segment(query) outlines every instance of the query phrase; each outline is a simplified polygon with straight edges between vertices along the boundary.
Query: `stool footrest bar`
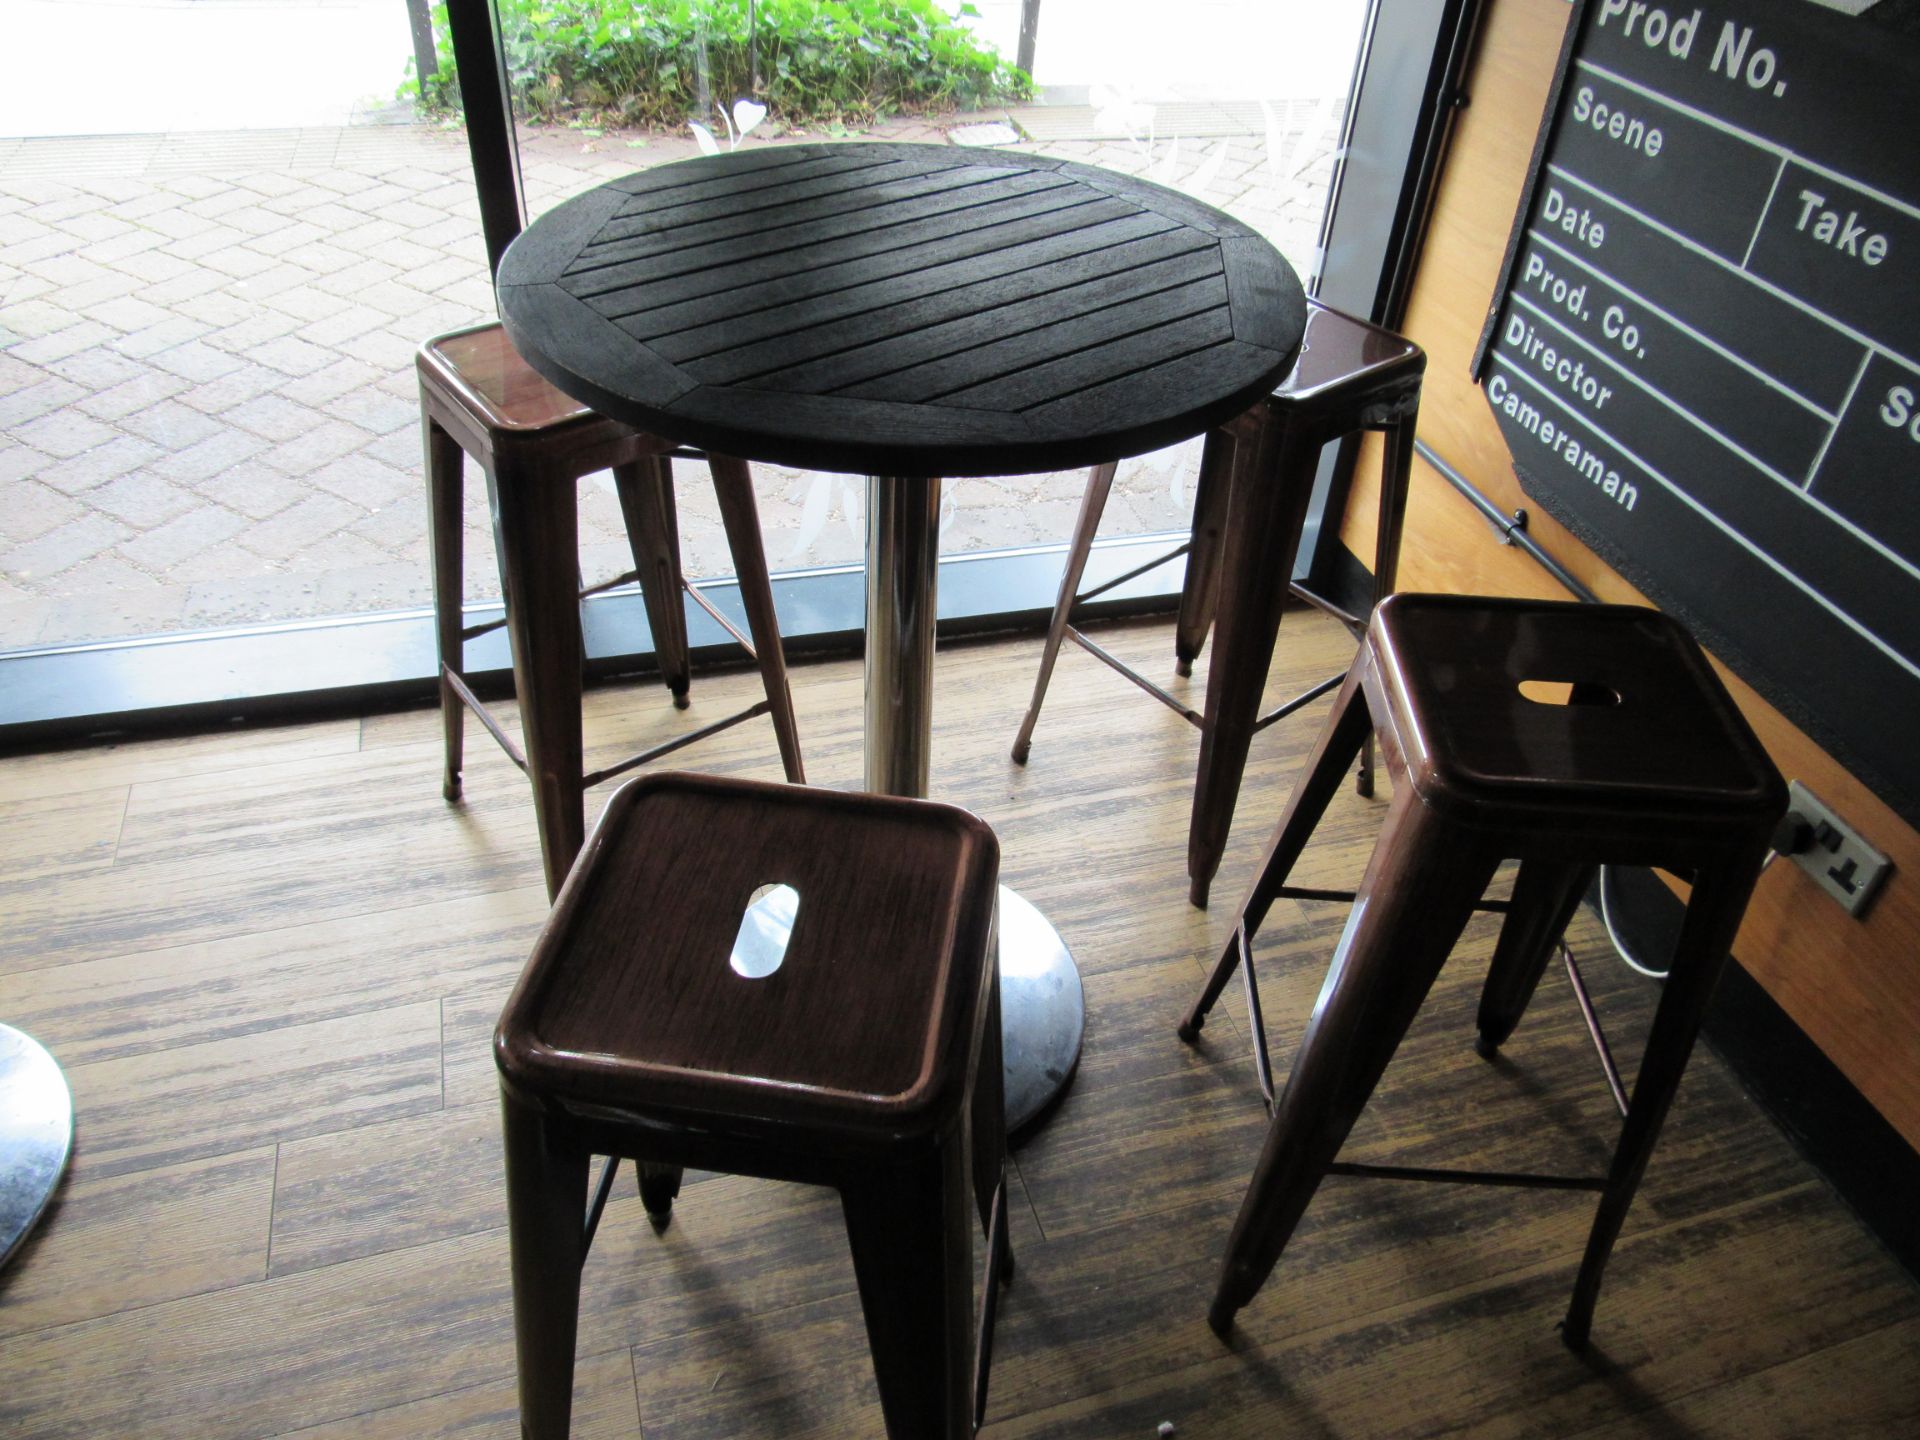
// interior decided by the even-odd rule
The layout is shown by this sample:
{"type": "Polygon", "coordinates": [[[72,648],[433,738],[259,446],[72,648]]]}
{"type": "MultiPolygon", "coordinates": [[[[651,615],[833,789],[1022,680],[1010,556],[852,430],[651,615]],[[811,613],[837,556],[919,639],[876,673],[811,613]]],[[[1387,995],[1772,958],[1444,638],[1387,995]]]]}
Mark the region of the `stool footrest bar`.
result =
{"type": "Polygon", "coordinates": [[[1190,552],[1192,541],[1188,541],[1167,552],[1097,586],[1075,595],[1071,604],[1076,608],[1142,575],[1190,552]]]}
{"type": "Polygon", "coordinates": [[[620,1156],[608,1156],[589,1204],[583,1228],[582,1249],[582,1258],[590,1248],[622,1160],[620,1156]]]}
{"type": "Polygon", "coordinates": [[[683,581],[683,588],[694,601],[741,646],[749,659],[758,662],[758,655],[749,636],[743,632],[693,585],[683,581]]]}
{"type": "Polygon", "coordinates": [[[1160,687],[1147,680],[1124,662],[1088,638],[1076,628],[1069,625],[1064,633],[1082,648],[1198,728],[1203,725],[1203,716],[1160,687]]]}
{"type": "Polygon", "coordinates": [[[1496,1187],[1596,1191],[1604,1191],[1609,1183],[1605,1177],[1577,1177],[1544,1175],[1519,1172],[1488,1172],[1437,1168],[1378,1165],[1337,1161],[1327,1166],[1326,1174],[1365,1178],[1482,1185],[1496,1187]]]}
{"type": "Polygon", "coordinates": [[[582,781],[583,788],[588,788],[756,717],[770,712],[771,703],[763,699],[747,709],[632,756],[612,766],[587,774],[582,781]]]}
{"type": "MultiPolygon", "coordinates": [[[[1344,903],[1352,903],[1356,898],[1356,892],[1349,890],[1341,890],[1283,885],[1274,888],[1270,893],[1276,898],[1285,898],[1344,903]]],[[[1479,900],[1471,908],[1478,912],[1505,914],[1511,909],[1509,900],[1479,900]]]]}
{"type": "Polygon", "coordinates": [[[1005,1271],[1009,1242],[1007,1211],[1007,1186],[1003,1175],[992,1202],[987,1239],[986,1276],[983,1284],[976,1342],[973,1399],[973,1421],[976,1429],[983,1424],[989,1384],[993,1341],[1002,1275],[1005,1271]]]}
{"type": "Polygon", "coordinates": [[[580,590],[580,599],[585,599],[609,591],[622,585],[641,580],[640,573],[636,570],[630,570],[611,578],[580,590]]]}
{"type": "Polygon", "coordinates": [[[1269,1115],[1275,1110],[1276,1098],[1264,1021],[1245,923],[1236,928],[1234,940],[1239,953],[1239,965],[1247,1004],[1249,1025],[1252,1035],[1254,1058],[1258,1081],[1265,1105],[1269,1115]]]}
{"type": "Polygon", "coordinates": [[[1313,686],[1256,721],[1253,728],[1256,733],[1291,715],[1312,702],[1338,688],[1346,678],[1344,671],[1313,686]]]}
{"type": "Polygon", "coordinates": [[[1561,939],[1559,949],[1584,1021],[1617,1109],[1623,1118],[1628,1114],[1629,1101],[1616,1063],[1570,947],[1561,939]]]}
{"type": "Polygon", "coordinates": [[[528,761],[519,747],[506,733],[487,706],[475,695],[462,676],[443,666],[442,675],[464,705],[471,710],[509,758],[523,774],[529,773],[528,761]]]}

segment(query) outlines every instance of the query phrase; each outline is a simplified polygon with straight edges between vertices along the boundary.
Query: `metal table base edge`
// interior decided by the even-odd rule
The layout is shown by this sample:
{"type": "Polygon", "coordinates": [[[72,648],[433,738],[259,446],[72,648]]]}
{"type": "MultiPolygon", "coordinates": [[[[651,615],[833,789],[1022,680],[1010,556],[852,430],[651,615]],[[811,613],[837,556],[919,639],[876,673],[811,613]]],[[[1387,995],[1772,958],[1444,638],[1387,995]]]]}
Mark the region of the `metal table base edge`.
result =
{"type": "MultiPolygon", "coordinates": [[[[926,799],[929,786],[941,480],[869,477],[867,488],[867,583],[864,738],[866,789],[875,792],[926,799]]],[[[1001,990],[1007,1129],[1015,1137],[1047,1113],[1071,1081],[1084,1035],[1084,997],[1077,968],[1060,934],[1031,903],[1003,885],[999,895],[1001,990]]]]}

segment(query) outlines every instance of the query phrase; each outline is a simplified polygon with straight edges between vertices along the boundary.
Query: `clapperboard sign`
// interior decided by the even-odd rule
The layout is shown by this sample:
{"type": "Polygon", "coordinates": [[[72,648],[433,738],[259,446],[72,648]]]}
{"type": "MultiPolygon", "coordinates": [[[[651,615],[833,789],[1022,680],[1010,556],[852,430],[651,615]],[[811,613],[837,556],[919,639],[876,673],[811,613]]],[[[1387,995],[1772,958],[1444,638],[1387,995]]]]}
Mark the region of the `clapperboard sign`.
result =
{"type": "Polygon", "coordinates": [[[1714,0],[1702,6],[1590,0],[1575,13],[1474,372],[1501,427],[1524,490],[1714,650],[1915,824],[1920,824],[1920,52],[1914,37],[1799,0],[1714,0]]]}

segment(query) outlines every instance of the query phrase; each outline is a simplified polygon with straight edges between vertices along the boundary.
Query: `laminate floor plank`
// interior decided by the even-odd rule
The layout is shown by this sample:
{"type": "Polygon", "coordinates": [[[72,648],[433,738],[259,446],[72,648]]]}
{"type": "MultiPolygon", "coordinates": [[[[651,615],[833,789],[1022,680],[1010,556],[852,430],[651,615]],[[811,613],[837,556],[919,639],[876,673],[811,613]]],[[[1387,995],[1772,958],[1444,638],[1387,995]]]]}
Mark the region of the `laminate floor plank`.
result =
{"type": "Polygon", "coordinates": [[[351,753],[359,748],[359,722],[351,718],[325,721],[231,729],[217,727],[209,731],[162,738],[120,741],[8,756],[0,761],[0,801],[18,801],[199,774],[235,773],[308,757],[351,753]]]}
{"type": "Polygon", "coordinates": [[[81,1174],[66,1182],[54,1207],[0,1277],[0,1337],[56,1327],[253,1282],[266,1274],[269,1226],[275,1195],[275,1150],[269,1145],[136,1172],[103,1176],[81,1174]]]}
{"type": "Polygon", "coordinates": [[[448,811],[435,786],[419,794],[419,766],[406,758],[380,764],[357,755],[291,763],[266,775],[198,777],[135,787],[114,866],[76,876],[56,893],[34,881],[0,880],[0,910],[10,922],[0,933],[0,974],[172,945],[215,941],[261,929],[277,930],[538,883],[538,858],[523,851],[523,783],[502,758],[503,780],[485,798],[448,811]]]}
{"type": "Polygon", "coordinates": [[[74,1167],[90,1177],[117,1175],[440,1108],[442,1099],[440,1006],[433,1000],[372,1012],[73,1067],[66,1071],[77,1118],[74,1167]]]}
{"type": "MultiPolygon", "coordinates": [[[[1166,1349],[1213,1347],[1213,1358],[1185,1368],[1136,1372],[1088,1396],[1021,1412],[988,1430],[997,1437],[1149,1435],[1162,1420],[1175,1423],[1175,1433],[1246,1440],[1280,1434],[1389,1440],[1446,1433],[1496,1437],[1575,1434],[1602,1416],[1617,1419],[1659,1406],[1663,1395],[1730,1383],[1796,1357],[1828,1354],[1847,1340],[1882,1330],[1892,1315],[1912,1316],[1911,1283],[1886,1273],[1872,1246],[1821,1187],[1810,1184],[1792,1193],[1623,1241],[1602,1299],[1590,1352],[1575,1358],[1560,1342],[1555,1328],[1571,1289],[1572,1266],[1551,1262],[1350,1322],[1342,1317],[1337,1289],[1321,1283],[1270,1284],[1241,1317],[1231,1347],[1209,1337],[1201,1309],[1183,1308],[1168,1319],[1166,1349]],[[1864,1279],[1877,1268],[1885,1284],[1864,1279]]],[[[1865,1357],[1845,1375],[1823,1374],[1820,1384],[1868,1385],[1903,1406],[1910,1385],[1879,1383],[1865,1357]]],[[[1734,1426],[1651,1432],[1751,1438],[1754,1428],[1734,1426]]],[[[1785,1426],[1757,1432],[1780,1436],[1811,1433],[1785,1426]]]]}
{"type": "Polygon", "coordinates": [[[51,877],[104,869],[113,862],[128,799],[127,787],[110,787],[74,795],[44,796],[0,802],[0,829],[9,834],[7,878],[12,882],[41,882],[51,877]]]}
{"type": "MultiPolygon", "coordinates": [[[[515,1382],[510,1375],[388,1408],[279,1434],[272,1440],[413,1440],[430,1434],[444,1440],[521,1440],[515,1382]]],[[[582,1355],[577,1362],[572,1432],[576,1440],[629,1440],[638,1433],[639,1422],[631,1349],[622,1347],[600,1355],[582,1355]]]]}
{"type": "Polygon", "coordinates": [[[486,981],[509,987],[519,971],[547,909],[544,885],[537,884],[438,901],[419,895],[426,903],[286,928],[264,928],[201,943],[132,952],[0,975],[0,1012],[59,1052],[64,1064],[78,1065],[203,1043],[441,997],[486,981]]]}
{"type": "Polygon", "coordinates": [[[1908,1320],[1721,1385],[1708,1387],[1581,1433],[1572,1440],[1660,1440],[1696,1434],[1820,1436],[1824,1440],[1879,1440],[1910,1433],[1920,1406],[1920,1367],[1913,1363],[1920,1350],[1920,1321],[1908,1320]]]}

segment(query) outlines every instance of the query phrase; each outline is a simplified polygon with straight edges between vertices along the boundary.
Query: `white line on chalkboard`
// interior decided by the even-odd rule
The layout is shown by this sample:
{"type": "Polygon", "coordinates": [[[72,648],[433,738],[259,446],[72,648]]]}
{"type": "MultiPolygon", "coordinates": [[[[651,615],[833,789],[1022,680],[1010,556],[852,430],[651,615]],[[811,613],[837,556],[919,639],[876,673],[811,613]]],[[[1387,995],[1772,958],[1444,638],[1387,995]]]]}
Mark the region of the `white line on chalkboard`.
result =
{"type": "Polygon", "coordinates": [[[1788,163],[1787,159],[1783,154],[1777,164],[1769,193],[1750,234],[1748,245],[1740,263],[1742,271],[1746,269],[1750,262],[1753,251],[1761,234],[1788,163]]]}
{"type": "MultiPolygon", "coordinates": [[[[1823,441],[1807,472],[1805,483],[1810,495],[1813,483],[1838,428],[1837,423],[1823,441]]],[[[1851,405],[1873,357],[1870,352],[1863,357],[1840,409],[1843,416],[1851,405]]]]}
{"type": "Polygon", "coordinates": [[[1846,173],[1820,163],[1755,133],[1734,125],[1721,118],[1582,58],[1577,62],[1580,67],[1666,106],[1699,122],[1851,187],[1857,191],[1915,218],[1920,218],[1920,206],[1880,190],[1846,173]]]}
{"type": "Polygon", "coordinates": [[[1591,430],[1639,467],[1647,476],[1816,603],[1915,678],[1920,679],[1920,667],[1773,556],[1756,545],[1747,536],[1667,478],[1606,429],[1566,405],[1563,400],[1524,372],[1513,360],[1496,350],[1491,358],[1513,377],[1591,430]]]}
{"type": "Polygon", "coordinates": [[[1690,251],[1763,290],[1851,339],[1912,369],[1920,369],[1920,363],[1868,336],[1758,275],[1743,270],[1667,225],[1556,163],[1546,167],[1554,175],[1589,192],[1690,251]]]}
{"type": "MultiPolygon", "coordinates": [[[[1916,580],[1920,580],[1920,567],[1893,551],[1875,537],[1807,491],[1802,483],[1757,457],[1741,445],[1617,361],[1614,357],[1564,326],[1553,315],[1517,293],[1512,299],[1608,368],[1792,494],[1916,580]]],[[[1830,426],[1826,440],[1830,441],[1835,426],[1830,426]]]]}
{"type": "Polygon", "coordinates": [[[1549,249],[1660,318],[1701,345],[1711,350],[1781,395],[1829,423],[1837,422],[1838,417],[1729,349],[1719,341],[1695,328],[1609,274],[1592,265],[1542,232],[1529,230],[1528,239],[1549,249]]]}

